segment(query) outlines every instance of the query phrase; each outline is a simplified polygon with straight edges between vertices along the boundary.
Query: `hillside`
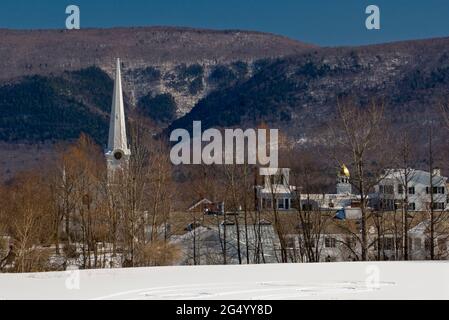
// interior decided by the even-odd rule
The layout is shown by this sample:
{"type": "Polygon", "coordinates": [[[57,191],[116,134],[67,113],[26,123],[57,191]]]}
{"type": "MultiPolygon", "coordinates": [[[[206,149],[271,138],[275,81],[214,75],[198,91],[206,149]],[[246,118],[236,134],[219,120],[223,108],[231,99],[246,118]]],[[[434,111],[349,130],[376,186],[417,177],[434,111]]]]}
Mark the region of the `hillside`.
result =
{"type": "Polygon", "coordinates": [[[94,66],[80,71],[65,72],[58,76],[41,76],[37,75],[24,78],[20,82],[6,85],[0,87],[0,103],[2,115],[0,119],[0,141],[17,142],[21,141],[40,142],[76,139],[82,131],[101,141],[100,138],[107,135],[108,120],[113,82],[104,72],[94,66]]]}
{"type": "Polygon", "coordinates": [[[154,96],[161,93],[168,93],[176,100],[178,116],[187,113],[197,101],[220,84],[220,78],[223,72],[231,73],[234,68],[236,75],[249,76],[251,71],[247,66],[257,59],[282,56],[299,53],[315,47],[280,36],[265,33],[233,30],[220,31],[172,27],[143,27],[138,28],[89,29],[73,30],[40,30],[24,31],[0,29],[0,70],[0,83],[7,83],[13,80],[19,81],[22,76],[39,75],[43,76],[56,75],[66,71],[74,71],[96,66],[112,77],[115,58],[120,57],[123,62],[124,89],[129,97],[132,105],[137,105],[140,98],[149,95],[154,96]]]}
{"type": "Polygon", "coordinates": [[[189,128],[193,120],[202,120],[203,127],[217,126],[254,125],[262,120],[297,138],[313,140],[320,131],[332,121],[338,97],[350,96],[355,97],[363,104],[374,98],[384,101],[387,105],[388,117],[397,128],[411,124],[422,124],[426,117],[433,117],[428,112],[439,100],[448,100],[449,84],[449,38],[361,47],[323,48],[310,52],[266,62],[251,78],[237,83],[230,87],[215,91],[200,101],[190,113],[173,122],[168,130],[180,127],[189,128]]]}
{"type": "Polygon", "coordinates": [[[235,30],[226,30],[222,31],[174,27],[139,27],[132,28],[89,29],[73,30],[28,30],[30,31],[0,29],[0,50],[2,58],[0,65],[2,72],[0,76],[1,80],[32,74],[46,74],[69,70],[76,70],[96,65],[107,70],[112,69],[115,57],[121,57],[128,67],[133,69],[140,66],[174,64],[189,64],[200,61],[218,62],[223,63],[236,60],[253,60],[266,57],[272,57],[297,53],[314,46],[306,44],[280,36],[265,33],[235,30]]]}

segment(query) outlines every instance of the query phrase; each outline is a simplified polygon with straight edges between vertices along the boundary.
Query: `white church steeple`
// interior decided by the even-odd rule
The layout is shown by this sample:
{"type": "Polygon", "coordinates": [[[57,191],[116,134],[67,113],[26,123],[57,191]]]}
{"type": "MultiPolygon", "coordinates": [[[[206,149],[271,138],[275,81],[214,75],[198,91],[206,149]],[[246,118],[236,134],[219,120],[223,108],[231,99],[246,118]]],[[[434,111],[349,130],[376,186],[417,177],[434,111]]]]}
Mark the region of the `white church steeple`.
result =
{"type": "Polygon", "coordinates": [[[111,109],[108,143],[107,150],[105,155],[107,160],[108,172],[113,171],[118,168],[124,168],[127,164],[131,153],[128,146],[125,121],[123,97],[121,80],[120,59],[117,58],[116,65],[116,72],[113,93],[113,97],[111,109]]]}

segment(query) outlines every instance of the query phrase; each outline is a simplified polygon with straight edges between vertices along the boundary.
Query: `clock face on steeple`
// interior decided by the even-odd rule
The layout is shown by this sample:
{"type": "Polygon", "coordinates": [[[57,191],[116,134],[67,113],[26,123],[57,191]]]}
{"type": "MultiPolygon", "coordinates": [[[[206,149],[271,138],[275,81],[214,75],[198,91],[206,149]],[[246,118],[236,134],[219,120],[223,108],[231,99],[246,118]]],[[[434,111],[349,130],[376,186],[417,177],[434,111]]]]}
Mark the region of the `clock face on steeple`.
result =
{"type": "Polygon", "coordinates": [[[115,156],[113,157],[117,160],[119,160],[123,157],[123,153],[121,151],[117,150],[118,151],[115,151],[113,155],[115,156]]]}

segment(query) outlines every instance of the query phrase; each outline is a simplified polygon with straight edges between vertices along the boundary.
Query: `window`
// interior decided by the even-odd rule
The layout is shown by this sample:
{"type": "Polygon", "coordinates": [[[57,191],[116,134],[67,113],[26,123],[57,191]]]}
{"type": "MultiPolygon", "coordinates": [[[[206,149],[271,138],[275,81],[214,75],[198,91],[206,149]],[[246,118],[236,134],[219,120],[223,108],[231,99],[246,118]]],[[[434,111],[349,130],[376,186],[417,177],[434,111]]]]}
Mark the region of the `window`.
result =
{"type": "Polygon", "coordinates": [[[394,242],[393,238],[388,237],[383,239],[383,246],[384,250],[393,250],[394,248],[394,242]]]}
{"type": "Polygon", "coordinates": [[[295,238],[287,238],[287,248],[291,249],[295,249],[296,245],[295,244],[295,238]]]}
{"type": "Polygon", "coordinates": [[[271,209],[272,207],[272,199],[268,198],[263,198],[262,201],[262,207],[266,209],[271,209]]]}
{"type": "Polygon", "coordinates": [[[394,194],[394,185],[379,185],[379,193],[386,194],[394,194]]]}
{"type": "Polygon", "coordinates": [[[416,210],[416,206],[414,202],[410,203],[408,203],[408,209],[411,210],[416,210]]]}
{"type": "Polygon", "coordinates": [[[403,185],[398,185],[398,194],[403,194],[404,189],[403,185]]]}
{"type": "Polygon", "coordinates": [[[285,208],[284,204],[285,205],[284,199],[277,199],[278,209],[283,209],[285,208]]]}
{"type": "Polygon", "coordinates": [[[442,252],[446,252],[447,250],[447,246],[446,239],[441,238],[439,239],[438,240],[438,249],[442,252]]]}
{"type": "MultiPolygon", "coordinates": [[[[435,194],[445,194],[445,187],[432,187],[432,193],[435,194]]],[[[426,187],[426,194],[430,194],[430,187],[426,187]]]]}
{"type": "Polygon", "coordinates": [[[348,236],[346,239],[346,244],[349,248],[354,249],[356,248],[356,239],[354,237],[348,236]]]}
{"type": "Polygon", "coordinates": [[[388,185],[379,185],[379,192],[385,194],[391,194],[392,192],[392,188],[394,191],[394,186],[388,185]]]}
{"type": "Polygon", "coordinates": [[[312,204],[308,203],[304,203],[303,205],[302,203],[302,210],[305,211],[312,211],[313,209],[313,208],[312,204]]]}
{"type": "Polygon", "coordinates": [[[445,194],[445,188],[443,187],[433,187],[433,193],[436,194],[445,194]]]}
{"type": "Polygon", "coordinates": [[[408,194],[415,194],[415,187],[409,187],[408,190],[408,194]]]}
{"type": "Polygon", "coordinates": [[[315,239],[313,238],[312,240],[311,238],[309,242],[311,243],[309,243],[312,248],[315,248],[315,239]]]}
{"type": "Polygon", "coordinates": [[[326,237],[325,240],[325,247],[328,248],[335,248],[336,246],[336,239],[332,237],[326,237]]]}
{"type": "Polygon", "coordinates": [[[426,238],[425,241],[425,250],[428,251],[430,250],[430,242],[431,244],[430,239],[426,238]]]}
{"type": "Polygon", "coordinates": [[[290,202],[288,198],[285,198],[284,200],[285,202],[285,206],[284,204],[285,209],[290,209],[290,202]]]}
{"type": "Polygon", "coordinates": [[[421,250],[422,247],[421,238],[414,238],[413,245],[414,243],[414,250],[421,250]]]}
{"type": "Polygon", "coordinates": [[[394,200],[390,199],[381,199],[380,204],[380,208],[382,209],[389,210],[393,210],[394,208],[394,200]]]}
{"type": "Polygon", "coordinates": [[[433,209],[436,210],[444,210],[445,206],[444,202],[434,202],[433,205],[433,209]]]}
{"type": "Polygon", "coordinates": [[[409,251],[413,250],[413,238],[408,238],[408,249],[409,251]]]}
{"type": "Polygon", "coordinates": [[[271,185],[278,184],[285,184],[285,178],[283,174],[277,174],[275,175],[271,175],[270,177],[270,181],[271,185]]]}

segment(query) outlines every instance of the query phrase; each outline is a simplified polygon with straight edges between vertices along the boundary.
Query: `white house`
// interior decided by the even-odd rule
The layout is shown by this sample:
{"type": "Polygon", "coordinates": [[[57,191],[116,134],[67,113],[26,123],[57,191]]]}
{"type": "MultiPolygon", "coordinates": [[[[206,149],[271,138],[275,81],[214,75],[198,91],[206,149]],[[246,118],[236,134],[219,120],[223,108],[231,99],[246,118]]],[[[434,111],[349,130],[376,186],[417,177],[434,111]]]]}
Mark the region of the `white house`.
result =
{"type": "Polygon", "coordinates": [[[412,169],[391,169],[386,171],[386,175],[375,187],[375,191],[372,196],[373,206],[378,210],[393,210],[397,209],[405,202],[405,198],[408,197],[408,211],[425,211],[429,209],[431,201],[431,194],[433,194],[433,209],[437,211],[448,210],[448,198],[447,177],[442,176],[439,169],[435,169],[431,174],[427,171],[412,169]]]}
{"type": "Polygon", "coordinates": [[[351,214],[352,218],[357,218],[359,214],[355,211],[349,212],[353,204],[358,201],[356,195],[352,194],[352,190],[349,178],[349,170],[343,165],[337,176],[337,180],[336,193],[328,194],[301,194],[301,190],[296,186],[290,185],[289,181],[290,175],[290,168],[260,168],[260,175],[263,176],[263,186],[256,186],[259,203],[259,207],[263,209],[292,210],[292,201],[294,200],[296,204],[300,204],[301,208],[294,208],[304,210],[329,210],[333,211],[343,209],[348,210],[347,219],[351,214]]]}
{"type": "Polygon", "coordinates": [[[298,193],[298,197],[301,197],[300,204],[301,202],[301,209],[306,210],[334,211],[338,210],[344,212],[346,219],[356,219],[360,217],[359,201],[359,196],[352,193],[352,186],[350,182],[350,175],[349,171],[345,165],[342,165],[337,175],[336,188],[336,193],[308,194],[302,194],[298,193]]]}
{"type": "Polygon", "coordinates": [[[290,168],[260,168],[260,174],[263,178],[263,185],[257,187],[256,185],[259,204],[259,208],[264,209],[271,209],[275,208],[279,210],[287,210],[291,209],[292,200],[295,195],[296,187],[289,184],[289,178],[290,168]]]}
{"type": "MultiPolygon", "coordinates": [[[[410,253],[410,260],[424,260],[430,258],[430,240],[429,236],[430,232],[430,220],[424,220],[408,231],[408,246],[410,253]]],[[[435,227],[435,254],[437,259],[446,260],[449,258],[449,253],[448,249],[449,245],[449,235],[447,232],[447,221],[439,222],[435,227]]]]}

